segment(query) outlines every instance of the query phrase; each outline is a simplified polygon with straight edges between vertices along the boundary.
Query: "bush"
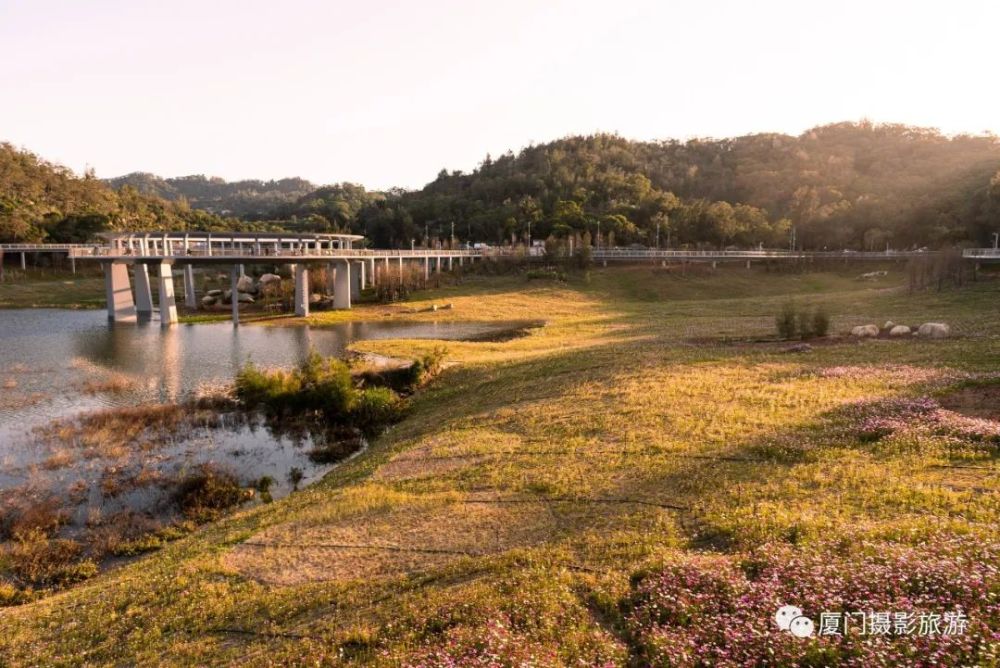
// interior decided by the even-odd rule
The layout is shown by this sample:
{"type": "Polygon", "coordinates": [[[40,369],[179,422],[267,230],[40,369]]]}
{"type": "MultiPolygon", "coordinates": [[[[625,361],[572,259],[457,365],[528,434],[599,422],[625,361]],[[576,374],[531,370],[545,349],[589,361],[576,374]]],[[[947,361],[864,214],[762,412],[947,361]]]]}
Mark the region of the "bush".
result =
{"type": "Polygon", "coordinates": [[[402,412],[402,402],[399,396],[389,388],[379,387],[367,388],[359,393],[352,414],[352,423],[367,434],[375,434],[384,426],[400,420],[402,412]]]}
{"type": "Polygon", "coordinates": [[[797,310],[795,305],[789,302],[784,305],[781,312],[776,319],[776,327],[780,338],[785,339],[790,339],[795,337],[797,329],[797,310]]]}
{"type": "Polygon", "coordinates": [[[194,473],[187,476],[180,481],[174,495],[175,501],[187,517],[202,520],[212,519],[221,511],[239,504],[248,498],[233,475],[209,465],[203,465],[194,473]]]}
{"type": "Polygon", "coordinates": [[[235,395],[246,406],[252,408],[262,406],[275,413],[320,411],[329,418],[341,418],[349,412],[356,397],[349,370],[345,363],[334,358],[325,358],[312,351],[301,364],[290,372],[282,370],[261,370],[249,362],[238,374],[235,383],[235,395]]]}
{"type": "Polygon", "coordinates": [[[820,338],[828,335],[830,324],[830,317],[824,308],[821,306],[814,311],[812,318],[812,335],[820,338]]]}
{"type": "Polygon", "coordinates": [[[779,337],[786,340],[796,338],[806,339],[825,336],[829,333],[830,319],[823,306],[818,307],[810,313],[791,302],[787,302],[782,308],[781,312],[776,318],[776,327],[779,337]]]}

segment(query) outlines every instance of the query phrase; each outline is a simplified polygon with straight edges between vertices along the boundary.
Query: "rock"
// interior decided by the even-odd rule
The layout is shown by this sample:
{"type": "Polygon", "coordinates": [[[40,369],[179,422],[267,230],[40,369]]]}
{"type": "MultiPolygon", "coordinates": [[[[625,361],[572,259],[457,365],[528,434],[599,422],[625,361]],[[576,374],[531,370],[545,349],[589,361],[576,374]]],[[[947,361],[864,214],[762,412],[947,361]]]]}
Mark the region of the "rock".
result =
{"type": "Polygon", "coordinates": [[[322,303],[325,299],[324,296],[318,293],[311,293],[309,300],[310,305],[314,305],[322,303]]]}
{"type": "Polygon", "coordinates": [[[216,297],[220,297],[224,294],[223,290],[219,289],[214,289],[206,292],[206,296],[216,297]]]}
{"type": "Polygon", "coordinates": [[[254,293],[256,290],[253,279],[250,276],[244,275],[239,277],[237,284],[237,291],[241,293],[254,293]]]}
{"type": "Polygon", "coordinates": [[[871,272],[863,273],[857,278],[860,280],[876,280],[881,277],[887,276],[888,272],[886,271],[873,271],[871,272]]]}
{"type": "Polygon", "coordinates": [[[432,304],[429,310],[433,312],[435,312],[439,309],[438,305],[434,304],[432,304]]]}
{"type": "Polygon", "coordinates": [[[262,275],[259,279],[258,283],[262,286],[267,285],[273,283],[278,283],[282,280],[280,276],[275,274],[267,273],[262,275]]]}
{"type": "Polygon", "coordinates": [[[211,295],[205,295],[201,300],[201,304],[206,307],[210,307],[215,305],[217,301],[216,297],[211,295]]]}
{"type": "Polygon", "coordinates": [[[884,330],[891,330],[896,326],[895,323],[890,320],[891,321],[886,321],[882,328],[884,330]]]}
{"type": "Polygon", "coordinates": [[[239,303],[248,303],[253,304],[255,301],[252,295],[245,293],[238,293],[237,299],[239,303]]]}
{"type": "Polygon", "coordinates": [[[443,305],[443,309],[449,310],[453,309],[453,303],[449,303],[444,306],[443,305]]]}
{"type": "Polygon", "coordinates": [[[806,343],[799,343],[788,347],[783,350],[783,352],[788,353],[807,353],[812,352],[813,348],[810,344],[806,343]]]}
{"type": "Polygon", "coordinates": [[[950,336],[950,327],[945,323],[924,323],[917,329],[917,336],[924,338],[930,338],[935,339],[946,338],[950,336]]]}
{"type": "Polygon", "coordinates": [[[232,290],[225,290],[222,296],[222,302],[225,304],[230,304],[232,300],[232,290]]]}
{"type": "Polygon", "coordinates": [[[888,334],[893,337],[911,336],[911,328],[907,326],[903,325],[896,325],[891,327],[888,334]]]}
{"type": "Polygon", "coordinates": [[[873,324],[868,324],[870,325],[856,326],[851,331],[851,336],[859,338],[876,337],[879,335],[879,328],[873,324]]]}

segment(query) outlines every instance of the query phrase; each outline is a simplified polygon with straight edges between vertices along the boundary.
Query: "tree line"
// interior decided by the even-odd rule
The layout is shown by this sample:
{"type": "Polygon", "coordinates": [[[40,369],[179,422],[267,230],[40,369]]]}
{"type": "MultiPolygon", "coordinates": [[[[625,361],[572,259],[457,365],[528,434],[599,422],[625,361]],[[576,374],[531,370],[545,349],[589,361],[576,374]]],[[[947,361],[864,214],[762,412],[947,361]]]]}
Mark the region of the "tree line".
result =
{"type": "Polygon", "coordinates": [[[820,126],[800,135],[758,134],[728,139],[640,142],[609,134],[568,137],[486,159],[471,173],[443,170],[421,190],[374,192],[350,183],[316,187],[302,179],[228,182],[199,176],[168,180],[140,173],[102,183],[89,174],[77,179],[66,170],[4,144],[0,152],[0,237],[83,235],[103,225],[111,229],[215,229],[222,227],[300,231],[342,231],[366,235],[378,247],[400,247],[453,240],[504,244],[588,234],[597,244],[672,247],[785,247],[869,250],[987,244],[1000,225],[1000,141],[993,135],[946,136],[933,129],[863,122],[820,126]]]}

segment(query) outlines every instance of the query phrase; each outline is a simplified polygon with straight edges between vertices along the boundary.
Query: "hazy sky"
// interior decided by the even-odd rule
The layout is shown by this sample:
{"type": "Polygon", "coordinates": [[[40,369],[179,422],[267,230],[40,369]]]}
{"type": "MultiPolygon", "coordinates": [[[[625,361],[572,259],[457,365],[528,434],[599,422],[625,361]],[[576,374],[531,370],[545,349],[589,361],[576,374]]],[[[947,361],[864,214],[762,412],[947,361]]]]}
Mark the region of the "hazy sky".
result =
{"type": "Polygon", "coordinates": [[[765,131],[797,133],[816,124],[864,118],[938,127],[947,133],[1000,131],[1000,91],[996,31],[1000,23],[1000,1],[986,1],[660,1],[425,0],[421,2],[272,0],[0,0],[0,138],[80,171],[90,165],[103,177],[144,170],[168,176],[202,173],[233,179],[301,176],[322,183],[350,180],[371,187],[420,187],[442,168],[471,170],[486,156],[575,133],[611,131],[636,139],[731,135],[765,131]]]}

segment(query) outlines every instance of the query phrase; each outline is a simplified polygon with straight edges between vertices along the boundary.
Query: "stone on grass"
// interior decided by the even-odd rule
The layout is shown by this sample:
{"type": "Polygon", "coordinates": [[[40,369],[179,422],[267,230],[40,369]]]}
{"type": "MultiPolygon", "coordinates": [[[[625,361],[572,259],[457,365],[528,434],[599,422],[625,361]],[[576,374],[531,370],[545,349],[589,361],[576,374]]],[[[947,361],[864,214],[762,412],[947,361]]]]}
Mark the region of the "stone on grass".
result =
{"type": "Polygon", "coordinates": [[[282,280],[280,276],[272,273],[265,273],[260,277],[258,282],[262,286],[277,282],[278,284],[282,280]]]}
{"type": "Polygon", "coordinates": [[[255,302],[253,296],[247,293],[238,293],[237,299],[239,303],[249,303],[251,304],[255,302]]]}
{"type": "Polygon", "coordinates": [[[899,337],[910,336],[912,332],[911,328],[907,326],[903,325],[896,325],[891,327],[888,334],[892,337],[899,337]]]}
{"type": "Polygon", "coordinates": [[[806,343],[799,343],[790,346],[784,349],[783,352],[788,353],[807,353],[812,352],[813,348],[810,344],[806,343]]]}
{"type": "Polygon", "coordinates": [[[924,338],[938,339],[950,337],[950,327],[945,323],[924,323],[917,329],[917,336],[924,338]]]}
{"type": "Polygon", "coordinates": [[[884,330],[891,330],[896,326],[895,323],[890,320],[891,321],[886,321],[882,328],[884,330]]]}
{"type": "Polygon", "coordinates": [[[201,299],[201,304],[207,307],[214,306],[217,300],[215,296],[207,295],[201,299]]]}
{"type": "Polygon", "coordinates": [[[851,336],[859,338],[876,337],[879,335],[879,328],[873,324],[855,326],[851,331],[851,336]]]}
{"type": "Polygon", "coordinates": [[[251,293],[255,292],[255,288],[253,279],[250,276],[244,275],[239,277],[237,284],[237,291],[241,293],[251,293]]]}
{"type": "Polygon", "coordinates": [[[206,292],[206,296],[217,297],[223,297],[224,291],[220,289],[214,289],[206,292]]]}

